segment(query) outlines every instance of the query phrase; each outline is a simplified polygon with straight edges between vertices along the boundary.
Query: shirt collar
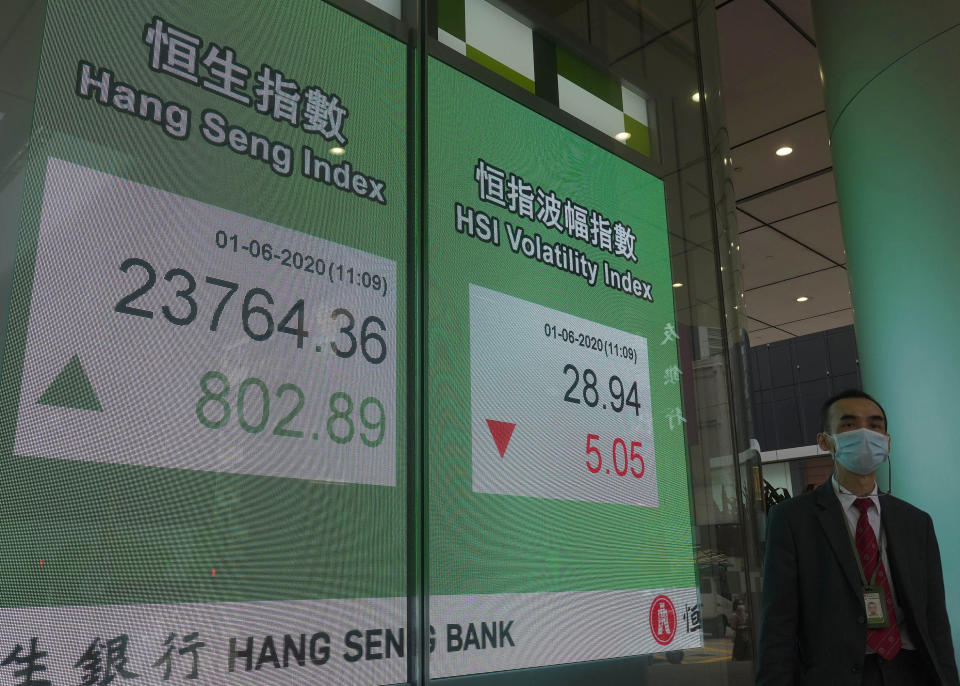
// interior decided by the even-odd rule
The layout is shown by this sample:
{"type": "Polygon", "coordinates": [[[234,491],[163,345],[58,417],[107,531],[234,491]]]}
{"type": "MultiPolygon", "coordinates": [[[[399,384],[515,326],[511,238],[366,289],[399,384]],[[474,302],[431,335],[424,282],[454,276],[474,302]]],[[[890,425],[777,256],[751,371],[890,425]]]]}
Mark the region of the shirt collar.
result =
{"type": "Polygon", "coordinates": [[[859,496],[851,492],[839,484],[835,474],[831,476],[831,484],[844,510],[854,507],[854,503],[857,498],[864,497],[870,498],[878,513],[880,511],[879,492],[876,482],[871,493],[866,496],[859,496]]]}

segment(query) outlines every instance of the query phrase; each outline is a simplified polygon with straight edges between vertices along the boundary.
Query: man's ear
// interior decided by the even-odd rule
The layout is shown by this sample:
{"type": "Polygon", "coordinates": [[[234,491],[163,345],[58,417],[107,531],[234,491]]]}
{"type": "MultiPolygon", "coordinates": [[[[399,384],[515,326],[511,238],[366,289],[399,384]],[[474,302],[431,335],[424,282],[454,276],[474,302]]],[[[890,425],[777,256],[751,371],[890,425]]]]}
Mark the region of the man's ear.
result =
{"type": "Polygon", "coordinates": [[[830,440],[827,435],[821,432],[817,436],[817,444],[819,448],[823,451],[828,453],[832,453],[832,445],[830,440]]]}

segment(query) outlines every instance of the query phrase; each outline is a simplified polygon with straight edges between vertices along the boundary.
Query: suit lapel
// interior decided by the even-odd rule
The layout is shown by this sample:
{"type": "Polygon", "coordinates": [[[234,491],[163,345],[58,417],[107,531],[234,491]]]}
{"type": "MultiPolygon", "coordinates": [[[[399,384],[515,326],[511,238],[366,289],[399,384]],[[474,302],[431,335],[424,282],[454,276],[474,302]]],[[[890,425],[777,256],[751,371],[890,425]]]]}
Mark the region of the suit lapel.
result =
{"type": "Polygon", "coordinates": [[[887,554],[900,607],[909,608],[917,607],[911,594],[914,590],[915,584],[911,583],[907,561],[911,558],[910,549],[917,537],[910,532],[904,516],[898,515],[899,503],[891,497],[881,496],[881,519],[886,538],[887,554]]]}
{"type": "Polygon", "coordinates": [[[829,480],[816,490],[814,495],[819,522],[839,564],[853,591],[859,595],[862,591],[862,585],[857,564],[840,503],[834,492],[831,482],[829,480]]]}

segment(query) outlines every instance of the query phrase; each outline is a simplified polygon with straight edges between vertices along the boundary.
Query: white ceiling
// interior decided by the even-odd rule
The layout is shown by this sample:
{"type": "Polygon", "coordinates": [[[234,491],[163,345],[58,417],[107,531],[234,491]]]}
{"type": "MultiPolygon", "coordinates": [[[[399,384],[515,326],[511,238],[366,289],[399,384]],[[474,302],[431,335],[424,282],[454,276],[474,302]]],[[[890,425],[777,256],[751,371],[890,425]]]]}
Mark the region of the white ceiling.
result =
{"type": "Polygon", "coordinates": [[[854,323],[832,165],[810,0],[720,0],[716,1],[724,97],[733,163],[745,304],[750,342],[754,346],[854,323]],[[777,157],[773,151],[786,144],[795,150],[790,156],[777,157]],[[795,302],[800,295],[810,298],[804,303],[795,302]]]}

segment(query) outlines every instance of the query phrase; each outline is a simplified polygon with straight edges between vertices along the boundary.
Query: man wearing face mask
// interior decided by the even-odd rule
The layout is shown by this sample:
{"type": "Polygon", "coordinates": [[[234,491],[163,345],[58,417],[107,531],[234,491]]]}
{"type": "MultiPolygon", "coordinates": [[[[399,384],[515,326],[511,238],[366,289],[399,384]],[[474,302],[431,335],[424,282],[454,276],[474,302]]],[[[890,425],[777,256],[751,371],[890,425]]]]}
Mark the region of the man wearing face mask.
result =
{"type": "Polygon", "coordinates": [[[875,474],[889,458],[890,443],[885,412],[868,394],[854,390],[836,395],[824,404],[818,445],[834,457],[835,472],[821,487],[779,504],[770,510],[766,545],[756,686],[816,685],[821,686],[960,686],[946,607],[939,550],[930,516],[898,498],[878,491],[875,474]]]}

